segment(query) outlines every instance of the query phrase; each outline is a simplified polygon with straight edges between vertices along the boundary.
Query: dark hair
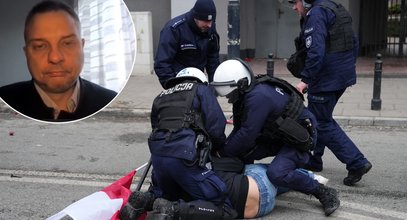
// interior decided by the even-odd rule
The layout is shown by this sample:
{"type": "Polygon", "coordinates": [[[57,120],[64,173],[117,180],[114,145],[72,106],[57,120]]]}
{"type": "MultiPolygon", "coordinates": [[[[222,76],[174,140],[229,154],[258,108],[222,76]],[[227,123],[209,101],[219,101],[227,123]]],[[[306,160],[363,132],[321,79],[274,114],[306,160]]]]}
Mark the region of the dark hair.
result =
{"type": "Polygon", "coordinates": [[[24,36],[25,41],[26,41],[27,33],[27,29],[28,25],[32,22],[34,16],[38,14],[54,11],[64,11],[68,13],[75,21],[77,24],[79,28],[80,26],[80,20],[77,14],[72,7],[60,1],[52,0],[45,0],[35,5],[30,11],[27,16],[25,21],[24,36]]]}

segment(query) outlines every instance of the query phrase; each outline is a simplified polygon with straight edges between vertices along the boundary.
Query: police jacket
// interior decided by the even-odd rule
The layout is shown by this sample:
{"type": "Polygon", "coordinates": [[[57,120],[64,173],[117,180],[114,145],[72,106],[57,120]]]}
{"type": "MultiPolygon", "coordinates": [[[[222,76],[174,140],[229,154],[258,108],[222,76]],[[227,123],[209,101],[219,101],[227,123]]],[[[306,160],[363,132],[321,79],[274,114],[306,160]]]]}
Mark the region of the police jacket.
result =
{"type": "Polygon", "coordinates": [[[70,121],[84,118],[100,110],[110,103],[117,94],[116,92],[102,87],[89,81],[79,78],[78,82],[80,83],[80,95],[76,110],[72,113],[61,111],[57,120],[54,120],[53,109],[46,106],[35,88],[33,80],[11,84],[0,88],[0,97],[10,106],[17,111],[25,115],[35,119],[47,121],[70,121]]]}
{"type": "MultiPolygon", "coordinates": [[[[235,156],[240,157],[248,152],[255,147],[258,139],[262,134],[262,129],[269,118],[275,118],[281,115],[285,109],[286,105],[289,101],[290,95],[278,87],[269,84],[265,82],[256,85],[250,90],[242,95],[237,102],[233,103],[234,121],[234,128],[228,137],[222,150],[221,151],[224,156],[235,156]],[[236,118],[235,111],[240,111],[243,113],[236,118]],[[243,106],[243,110],[236,110],[242,106],[243,106]]],[[[305,107],[297,119],[306,119],[310,118],[314,119],[313,115],[305,107]]],[[[281,146],[281,145],[269,142],[270,148],[275,148],[274,152],[277,153],[281,146]]]]}
{"type": "Polygon", "coordinates": [[[307,54],[305,62],[305,67],[301,73],[302,77],[302,81],[308,84],[308,92],[313,93],[335,91],[343,89],[356,83],[356,72],[355,67],[358,50],[358,42],[355,35],[351,30],[351,17],[343,7],[329,0],[316,0],[307,14],[302,25],[302,29],[300,35],[303,44],[306,48],[307,54]]]}
{"type": "Polygon", "coordinates": [[[194,83],[194,88],[196,85],[196,91],[190,90],[190,86],[181,83],[164,91],[154,99],[151,115],[151,123],[153,131],[148,141],[151,154],[188,160],[193,161],[196,156],[196,143],[197,134],[203,131],[193,126],[185,126],[174,130],[172,125],[167,122],[168,128],[162,128],[161,121],[172,121],[166,117],[173,117],[179,113],[162,114],[165,108],[169,108],[182,111],[184,106],[180,106],[179,103],[186,103],[185,100],[190,94],[184,95],[181,93],[192,93],[193,97],[192,104],[192,111],[186,111],[191,112],[199,113],[202,121],[203,128],[212,142],[213,148],[223,144],[226,138],[224,133],[226,124],[226,120],[222,110],[217,100],[213,88],[203,84],[198,84],[194,83]]]}
{"type": "Polygon", "coordinates": [[[207,33],[203,33],[198,29],[190,12],[188,12],[172,19],[163,28],[160,33],[160,38],[154,62],[154,69],[162,86],[166,89],[165,84],[167,80],[175,76],[181,70],[187,67],[194,67],[207,72],[209,81],[212,81],[214,72],[220,63],[219,60],[219,36],[216,30],[216,24],[214,21],[207,33]]]}

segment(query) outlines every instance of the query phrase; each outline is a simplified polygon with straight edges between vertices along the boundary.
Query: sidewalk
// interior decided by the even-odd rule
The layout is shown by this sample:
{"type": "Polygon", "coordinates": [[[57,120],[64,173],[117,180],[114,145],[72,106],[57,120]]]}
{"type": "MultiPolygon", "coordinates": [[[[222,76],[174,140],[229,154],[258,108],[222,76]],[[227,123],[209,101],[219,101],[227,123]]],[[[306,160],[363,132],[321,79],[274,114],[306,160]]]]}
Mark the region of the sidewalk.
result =
{"type": "MultiPolygon", "coordinates": [[[[381,95],[382,105],[381,110],[371,110],[371,102],[373,95],[374,59],[364,58],[360,58],[357,63],[358,78],[356,85],[348,89],[339,101],[334,112],[334,117],[343,125],[377,125],[386,126],[407,127],[407,95],[407,59],[384,59],[383,64],[383,77],[381,83],[381,95]]],[[[105,109],[98,114],[113,114],[117,117],[125,117],[129,116],[138,117],[148,117],[150,112],[151,106],[154,98],[162,89],[155,74],[141,75],[131,76],[126,86],[119,96],[105,109]]],[[[292,77],[285,67],[286,61],[281,59],[275,60],[274,69],[275,76],[282,78],[295,85],[299,79],[292,77]]],[[[249,63],[256,74],[261,73],[266,73],[266,59],[252,60],[249,63]]],[[[220,97],[219,102],[227,117],[231,115],[232,106],[228,104],[225,98],[220,97]]]]}
{"type": "MultiPolygon", "coordinates": [[[[375,58],[359,58],[357,64],[357,73],[358,75],[357,84],[352,87],[347,89],[345,93],[341,98],[334,111],[334,116],[341,125],[362,125],[393,126],[407,128],[407,58],[401,59],[391,58],[383,60],[383,77],[381,81],[381,110],[371,110],[371,101],[373,97],[373,86],[374,64],[375,58]]],[[[156,75],[150,74],[139,75],[131,76],[122,92],[119,95],[108,107],[98,113],[99,116],[123,118],[131,117],[136,118],[148,118],[149,116],[153,100],[162,90],[161,86],[156,75]]],[[[278,77],[282,78],[295,85],[299,82],[299,79],[293,78],[286,68],[286,60],[280,59],[276,59],[274,66],[274,75],[278,77]]],[[[248,62],[256,74],[262,73],[266,73],[266,59],[257,59],[248,62]]],[[[227,117],[231,116],[232,106],[228,104],[226,98],[219,97],[219,102],[227,117]]],[[[0,103],[0,112],[12,111],[5,104],[0,103]]]]}

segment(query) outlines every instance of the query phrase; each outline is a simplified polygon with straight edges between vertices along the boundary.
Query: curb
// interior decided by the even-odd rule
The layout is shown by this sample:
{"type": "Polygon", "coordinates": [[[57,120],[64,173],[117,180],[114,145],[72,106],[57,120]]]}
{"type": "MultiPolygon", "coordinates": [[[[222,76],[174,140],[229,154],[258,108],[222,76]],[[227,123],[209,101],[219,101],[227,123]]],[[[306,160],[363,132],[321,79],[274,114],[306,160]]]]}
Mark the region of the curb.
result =
{"type": "MultiPolygon", "coordinates": [[[[334,116],[334,119],[342,126],[379,126],[390,127],[407,128],[407,118],[376,117],[350,116],[334,116]]],[[[107,107],[93,116],[94,117],[98,117],[106,119],[129,119],[146,120],[150,120],[150,110],[144,109],[117,108],[111,108],[107,107]]],[[[14,113],[14,111],[9,108],[5,106],[0,106],[0,113],[14,113]]],[[[228,118],[232,116],[232,112],[225,112],[225,116],[228,118]]]]}
{"type": "Polygon", "coordinates": [[[352,116],[334,116],[334,118],[340,125],[345,126],[378,126],[393,127],[406,128],[407,126],[407,118],[400,118],[378,117],[372,117],[352,116]]]}
{"type": "Polygon", "coordinates": [[[120,108],[111,108],[107,107],[93,116],[95,116],[105,118],[128,118],[141,119],[150,120],[150,115],[151,111],[146,109],[140,109],[120,108]]]}
{"type": "MultiPolygon", "coordinates": [[[[399,73],[393,72],[395,73],[391,73],[385,72],[387,73],[382,73],[381,78],[389,78],[402,79],[407,78],[407,74],[405,73],[399,73]]],[[[357,78],[374,78],[374,72],[359,72],[357,73],[356,74],[357,78]]],[[[288,72],[289,73],[275,73],[275,77],[283,78],[292,77],[290,78],[295,78],[292,74],[288,72]]]]}
{"type": "MultiPolygon", "coordinates": [[[[334,119],[342,126],[379,126],[392,127],[407,128],[407,118],[401,118],[379,117],[345,116],[334,116],[334,119]]],[[[106,108],[98,113],[97,116],[108,118],[129,118],[142,119],[149,120],[150,116],[150,110],[144,109],[128,109],[110,108],[106,108]]],[[[232,114],[232,112],[224,112],[226,117],[229,118],[232,114]]]]}

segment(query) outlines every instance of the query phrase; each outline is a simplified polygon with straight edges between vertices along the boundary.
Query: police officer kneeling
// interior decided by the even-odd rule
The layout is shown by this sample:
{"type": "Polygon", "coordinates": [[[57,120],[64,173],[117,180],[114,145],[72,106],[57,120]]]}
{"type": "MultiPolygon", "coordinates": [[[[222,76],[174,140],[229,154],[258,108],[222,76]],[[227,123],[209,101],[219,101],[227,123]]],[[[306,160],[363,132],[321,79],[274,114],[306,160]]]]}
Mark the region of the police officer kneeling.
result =
{"type": "Polygon", "coordinates": [[[283,80],[265,75],[255,77],[247,64],[239,59],[233,59],[222,62],[215,72],[212,84],[219,95],[228,97],[229,103],[233,103],[233,111],[234,127],[225,144],[219,152],[222,156],[231,157],[238,157],[246,163],[250,163],[271,156],[275,156],[267,170],[267,176],[273,185],[285,187],[305,193],[314,195],[322,203],[326,217],[332,214],[340,205],[336,190],[322,185],[312,178],[295,169],[305,166],[309,159],[309,152],[315,144],[316,136],[316,121],[313,115],[303,104],[303,95],[297,92],[295,88],[283,80]]]}
{"type": "Polygon", "coordinates": [[[164,213],[167,219],[202,219],[202,215],[205,219],[232,219],[236,213],[233,209],[230,201],[226,195],[227,189],[225,184],[214,172],[205,166],[209,159],[209,155],[213,144],[214,148],[223,144],[226,138],[224,132],[226,124],[225,117],[216,97],[213,88],[209,87],[207,77],[200,69],[189,67],[180,71],[175,78],[170,79],[166,85],[168,89],[161,92],[154,100],[151,115],[152,132],[148,141],[153,169],[152,178],[155,185],[159,190],[155,190],[155,196],[166,200],[157,199],[154,203],[159,212],[159,216],[164,213]],[[186,193],[190,197],[188,201],[195,201],[188,204],[179,200],[186,193]],[[161,202],[170,200],[175,202],[160,204],[161,202]]]}

